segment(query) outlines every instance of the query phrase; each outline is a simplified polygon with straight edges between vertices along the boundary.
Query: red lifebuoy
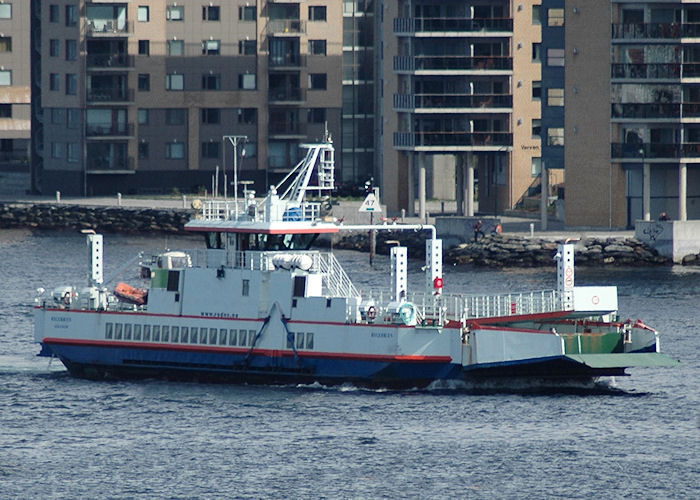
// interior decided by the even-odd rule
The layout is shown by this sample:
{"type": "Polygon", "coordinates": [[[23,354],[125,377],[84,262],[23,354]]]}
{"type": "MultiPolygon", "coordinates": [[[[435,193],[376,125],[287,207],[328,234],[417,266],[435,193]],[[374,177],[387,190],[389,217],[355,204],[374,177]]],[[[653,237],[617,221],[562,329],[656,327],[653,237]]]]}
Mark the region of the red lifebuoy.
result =
{"type": "Polygon", "coordinates": [[[370,306],[367,310],[367,317],[370,319],[375,319],[377,315],[377,311],[375,307],[376,306],[370,306]]]}
{"type": "Polygon", "coordinates": [[[442,289],[444,285],[444,281],[443,278],[439,277],[436,277],[434,280],[434,288],[437,289],[442,289]]]}

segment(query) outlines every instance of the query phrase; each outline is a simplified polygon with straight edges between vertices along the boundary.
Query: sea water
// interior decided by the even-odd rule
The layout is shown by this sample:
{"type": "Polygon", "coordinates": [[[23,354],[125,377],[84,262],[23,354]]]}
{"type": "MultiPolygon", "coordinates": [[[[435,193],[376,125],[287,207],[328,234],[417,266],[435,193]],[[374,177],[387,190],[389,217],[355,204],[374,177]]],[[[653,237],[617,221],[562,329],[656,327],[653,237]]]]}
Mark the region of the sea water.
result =
{"type": "MultiPolygon", "coordinates": [[[[639,318],[660,330],[662,351],[683,362],[677,368],[632,368],[629,377],[606,378],[595,384],[536,390],[531,387],[494,388],[438,385],[422,391],[371,391],[348,386],[329,388],[317,385],[274,387],[218,385],[157,381],[90,381],[71,378],[59,362],[36,357],[39,348],[33,341],[31,309],[36,288],[85,283],[88,273],[85,237],[74,233],[1,230],[0,235],[0,267],[3,286],[0,305],[0,498],[603,498],[697,498],[700,490],[699,374],[700,272],[697,268],[615,269],[577,269],[576,284],[619,285],[621,318],[639,318]]],[[[445,269],[445,292],[492,293],[555,288],[556,276],[554,269],[499,270],[445,269]]],[[[110,276],[141,251],[201,247],[197,239],[105,235],[105,277],[110,276]]],[[[365,289],[387,280],[376,275],[388,271],[387,259],[380,256],[372,269],[365,253],[339,252],[339,257],[356,284],[365,289]]],[[[421,263],[411,261],[411,288],[422,287],[421,263]]]]}

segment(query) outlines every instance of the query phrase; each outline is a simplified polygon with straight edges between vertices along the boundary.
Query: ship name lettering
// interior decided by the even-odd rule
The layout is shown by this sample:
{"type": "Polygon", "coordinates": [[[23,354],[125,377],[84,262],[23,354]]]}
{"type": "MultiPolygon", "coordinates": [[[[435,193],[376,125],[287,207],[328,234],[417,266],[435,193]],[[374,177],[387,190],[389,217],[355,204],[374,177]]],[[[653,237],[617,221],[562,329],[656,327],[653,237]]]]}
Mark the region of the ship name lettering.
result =
{"type": "Polygon", "coordinates": [[[371,332],[371,337],[374,338],[391,338],[393,337],[393,333],[391,332],[371,332]]]}
{"type": "Polygon", "coordinates": [[[51,319],[51,321],[58,322],[70,322],[71,320],[71,318],[67,317],[56,317],[52,316],[51,319]]]}
{"type": "Polygon", "coordinates": [[[238,318],[238,314],[236,313],[214,312],[202,312],[199,314],[203,317],[218,318],[238,318]]]}

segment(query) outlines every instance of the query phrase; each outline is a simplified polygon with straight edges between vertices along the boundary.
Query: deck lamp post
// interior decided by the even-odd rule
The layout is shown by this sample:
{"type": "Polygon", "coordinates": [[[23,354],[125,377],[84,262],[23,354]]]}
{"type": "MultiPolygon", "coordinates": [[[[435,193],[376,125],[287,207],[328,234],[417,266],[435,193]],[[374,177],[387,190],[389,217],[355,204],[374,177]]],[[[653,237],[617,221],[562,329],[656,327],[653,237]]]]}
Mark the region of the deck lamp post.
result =
{"type": "MultiPolygon", "coordinates": [[[[244,135],[225,135],[221,138],[224,143],[223,159],[224,170],[226,166],[225,155],[225,141],[228,140],[232,144],[234,156],[233,167],[234,200],[234,204],[236,212],[236,220],[238,217],[238,211],[237,188],[238,181],[237,174],[237,169],[238,147],[239,143],[244,144],[248,138],[244,135]]],[[[245,150],[242,151],[242,157],[245,153],[245,150]]]]}
{"type": "Polygon", "coordinates": [[[643,178],[643,220],[647,221],[651,220],[651,210],[650,203],[651,205],[650,186],[650,167],[645,160],[646,158],[646,153],[645,146],[643,143],[638,150],[642,160],[643,178]]]}

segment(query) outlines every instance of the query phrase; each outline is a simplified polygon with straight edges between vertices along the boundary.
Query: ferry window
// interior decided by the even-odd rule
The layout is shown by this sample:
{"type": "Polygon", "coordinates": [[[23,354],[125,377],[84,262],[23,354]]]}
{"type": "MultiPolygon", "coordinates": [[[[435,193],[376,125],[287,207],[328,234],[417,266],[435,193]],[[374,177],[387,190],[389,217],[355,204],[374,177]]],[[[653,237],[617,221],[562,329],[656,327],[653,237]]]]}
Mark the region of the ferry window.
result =
{"type": "Polygon", "coordinates": [[[300,332],[296,334],[296,348],[299,349],[303,349],[305,344],[304,343],[304,332],[300,332]]]}
{"type": "Polygon", "coordinates": [[[159,342],[160,340],[160,326],[158,325],[154,325],[152,330],[153,336],[152,334],[153,341],[159,342]]]}
{"type": "Polygon", "coordinates": [[[249,330],[249,345],[253,347],[256,335],[256,331],[254,330],[249,330]]]}
{"type": "Polygon", "coordinates": [[[287,348],[290,349],[292,348],[294,340],[294,336],[295,336],[294,332],[288,332],[287,337],[287,348]]]}
{"type": "Polygon", "coordinates": [[[197,343],[198,335],[198,328],[196,327],[191,327],[190,336],[190,343],[197,343]]]}
{"type": "Polygon", "coordinates": [[[171,342],[172,342],[176,343],[180,341],[179,338],[179,327],[175,326],[173,326],[171,330],[171,334],[172,334],[171,338],[171,342]]]}
{"type": "Polygon", "coordinates": [[[234,346],[236,345],[237,341],[237,331],[236,329],[232,329],[230,330],[229,339],[229,345],[234,346]]]}
{"type": "Polygon", "coordinates": [[[311,332],[307,332],[306,335],[306,349],[314,349],[314,334],[311,332]]]}
{"type": "Polygon", "coordinates": [[[168,342],[169,340],[169,326],[162,326],[162,333],[161,340],[164,342],[168,342]]]}
{"type": "Polygon", "coordinates": [[[293,293],[293,297],[305,297],[306,281],[306,276],[295,276],[294,279],[293,293]]]}
{"type": "Polygon", "coordinates": [[[181,334],[180,341],[183,343],[187,343],[188,341],[188,327],[182,327],[181,330],[181,334]]]}
{"type": "Polygon", "coordinates": [[[122,333],[123,325],[119,323],[118,322],[115,326],[115,339],[120,340],[122,339],[122,333]]]}
{"type": "Polygon", "coordinates": [[[106,323],[105,328],[105,338],[108,339],[112,339],[113,337],[113,324],[111,323],[106,323]]]}
{"type": "Polygon", "coordinates": [[[140,324],[136,324],[133,328],[134,328],[134,340],[141,340],[141,331],[142,326],[140,324]]]}
{"type": "Polygon", "coordinates": [[[132,325],[130,324],[125,324],[124,327],[124,339],[127,340],[131,340],[132,329],[132,325]]]}
{"type": "Polygon", "coordinates": [[[179,287],[179,271],[168,271],[167,291],[177,291],[179,287]]]}
{"type": "Polygon", "coordinates": [[[210,232],[205,234],[206,244],[207,248],[212,249],[220,249],[224,248],[221,237],[221,233],[215,232],[210,232]]]}
{"type": "Polygon", "coordinates": [[[207,342],[207,328],[201,328],[200,333],[199,343],[204,344],[208,343],[207,342]]]}
{"type": "Polygon", "coordinates": [[[146,341],[150,341],[151,339],[151,325],[143,325],[143,340],[146,341]]]}
{"type": "Polygon", "coordinates": [[[209,333],[210,331],[209,338],[209,344],[213,344],[213,345],[217,344],[217,329],[215,328],[210,328],[209,333]]]}
{"type": "Polygon", "coordinates": [[[242,279],[242,296],[249,296],[250,288],[250,280],[246,279],[242,279]]]}
{"type": "Polygon", "coordinates": [[[219,344],[222,345],[226,345],[227,341],[227,330],[225,329],[220,329],[219,334],[219,344]]]}
{"type": "Polygon", "coordinates": [[[241,330],[239,331],[238,344],[240,346],[245,346],[247,342],[246,339],[247,335],[247,331],[245,330],[241,330]]]}

